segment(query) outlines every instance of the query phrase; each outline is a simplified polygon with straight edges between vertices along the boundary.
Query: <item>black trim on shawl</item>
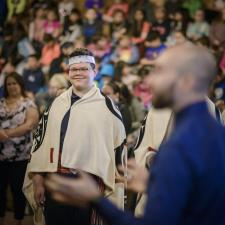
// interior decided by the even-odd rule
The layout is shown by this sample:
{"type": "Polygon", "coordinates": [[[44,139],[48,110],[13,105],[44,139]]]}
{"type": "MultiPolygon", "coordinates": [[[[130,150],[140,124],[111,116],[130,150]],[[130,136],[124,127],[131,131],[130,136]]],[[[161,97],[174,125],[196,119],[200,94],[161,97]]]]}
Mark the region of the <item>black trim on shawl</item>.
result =
{"type": "MultiPolygon", "coordinates": [[[[101,91],[101,93],[105,98],[106,105],[110,112],[119,119],[122,123],[124,126],[123,120],[118,107],[116,106],[110,98],[103,93],[101,91]]],[[[122,161],[123,155],[124,146],[126,143],[126,139],[124,139],[124,140],[120,146],[118,146],[115,150],[114,148],[115,154],[115,158],[116,166],[121,165],[122,165],[122,161]]],[[[125,127],[124,128],[125,130],[125,127]]]]}
{"type": "Polygon", "coordinates": [[[123,122],[123,120],[119,110],[117,106],[115,106],[111,99],[107,96],[102,93],[102,94],[105,98],[106,105],[110,112],[114,114],[120,121],[121,119],[122,124],[123,122]]]}
{"type": "Polygon", "coordinates": [[[45,135],[47,126],[48,118],[50,110],[52,104],[50,105],[49,105],[47,109],[44,112],[39,122],[37,129],[34,131],[33,136],[33,147],[34,145],[32,153],[38,150],[38,149],[41,145],[43,142],[45,135]]]}
{"type": "Polygon", "coordinates": [[[115,154],[115,158],[116,166],[122,165],[123,164],[122,159],[123,161],[123,155],[124,151],[123,153],[124,147],[126,144],[126,139],[125,139],[122,144],[115,149],[114,148],[115,154]]]}
{"type": "Polygon", "coordinates": [[[138,138],[136,143],[134,147],[134,151],[139,147],[143,139],[145,132],[145,128],[147,119],[147,115],[142,122],[142,126],[141,126],[138,138]]]}

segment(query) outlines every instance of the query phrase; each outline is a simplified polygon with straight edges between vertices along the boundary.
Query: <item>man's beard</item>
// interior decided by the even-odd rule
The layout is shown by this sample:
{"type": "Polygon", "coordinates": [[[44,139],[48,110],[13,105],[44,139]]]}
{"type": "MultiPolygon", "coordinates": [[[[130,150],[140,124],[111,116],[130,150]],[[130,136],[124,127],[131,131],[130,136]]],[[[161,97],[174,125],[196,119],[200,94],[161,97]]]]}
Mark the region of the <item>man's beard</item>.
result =
{"type": "Polygon", "coordinates": [[[161,94],[158,94],[154,96],[152,100],[152,104],[156,109],[169,108],[171,107],[173,102],[171,97],[167,94],[168,95],[163,94],[159,95],[161,94]]]}
{"type": "Polygon", "coordinates": [[[153,92],[152,105],[157,109],[168,108],[172,108],[174,103],[174,99],[173,98],[176,82],[172,82],[171,84],[164,89],[160,91],[154,93],[154,90],[153,92]]]}
{"type": "Polygon", "coordinates": [[[171,107],[172,103],[172,100],[168,98],[166,98],[162,96],[158,96],[157,98],[153,98],[152,101],[152,105],[157,109],[167,108],[171,107]]]}

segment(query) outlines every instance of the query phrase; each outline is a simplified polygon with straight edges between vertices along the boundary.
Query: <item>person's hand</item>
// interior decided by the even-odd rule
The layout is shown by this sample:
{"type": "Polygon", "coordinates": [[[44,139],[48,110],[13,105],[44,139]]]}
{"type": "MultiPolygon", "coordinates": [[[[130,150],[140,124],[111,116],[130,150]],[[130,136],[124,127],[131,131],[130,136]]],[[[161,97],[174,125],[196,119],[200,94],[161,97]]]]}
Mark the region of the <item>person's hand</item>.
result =
{"type": "Polygon", "coordinates": [[[34,198],[37,205],[38,206],[40,207],[43,206],[45,199],[45,187],[42,185],[38,185],[34,186],[34,198]]]}
{"type": "Polygon", "coordinates": [[[35,201],[38,207],[39,205],[39,207],[43,206],[45,198],[45,193],[44,180],[43,176],[39,174],[35,174],[33,177],[33,181],[34,197],[35,201]]]}
{"type": "Polygon", "coordinates": [[[121,176],[121,182],[124,182],[126,185],[127,183],[127,189],[128,189],[134,192],[141,193],[145,192],[147,189],[147,185],[149,176],[149,172],[146,168],[138,166],[134,159],[129,159],[127,165],[127,171],[126,173],[125,168],[121,167],[120,166],[119,171],[125,174],[126,176],[122,178],[121,176]]]}
{"type": "Polygon", "coordinates": [[[90,203],[91,201],[96,199],[100,197],[101,195],[99,191],[96,183],[91,176],[83,172],[79,171],[79,178],[75,179],[66,177],[64,177],[57,175],[52,175],[48,176],[48,178],[45,183],[48,190],[51,192],[53,199],[60,202],[81,207],[87,207],[90,203]]]}
{"type": "Polygon", "coordinates": [[[5,131],[4,129],[0,129],[0,141],[5,141],[9,139],[9,137],[5,131]]]}

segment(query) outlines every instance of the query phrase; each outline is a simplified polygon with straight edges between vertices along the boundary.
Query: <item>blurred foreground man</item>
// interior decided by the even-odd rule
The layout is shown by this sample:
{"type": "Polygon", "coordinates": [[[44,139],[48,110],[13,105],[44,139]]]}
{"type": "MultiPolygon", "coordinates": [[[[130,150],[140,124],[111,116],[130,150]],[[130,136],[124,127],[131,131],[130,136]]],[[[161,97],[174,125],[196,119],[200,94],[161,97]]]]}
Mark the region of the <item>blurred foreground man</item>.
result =
{"type": "Polygon", "coordinates": [[[198,224],[205,225],[210,225],[215,224],[220,225],[225,224],[225,216],[224,212],[225,204],[225,130],[210,114],[205,100],[205,96],[216,72],[216,63],[212,55],[205,49],[197,47],[191,44],[186,44],[170,48],[155,61],[155,68],[149,79],[149,83],[153,92],[153,104],[155,108],[161,108],[170,107],[175,113],[174,128],[169,139],[162,144],[152,164],[150,180],[148,180],[148,172],[143,168],[139,168],[132,160],[128,164],[128,176],[127,174],[128,187],[138,192],[147,192],[148,198],[146,205],[145,212],[142,218],[134,218],[131,214],[126,214],[119,210],[106,199],[102,197],[91,177],[87,176],[86,174],[80,173],[80,179],[74,181],[56,176],[50,177],[46,184],[52,192],[54,199],[71,204],[87,206],[91,204],[105,219],[109,225],[125,225],[129,224],[136,225],[179,225],[194,225],[198,224]]]}

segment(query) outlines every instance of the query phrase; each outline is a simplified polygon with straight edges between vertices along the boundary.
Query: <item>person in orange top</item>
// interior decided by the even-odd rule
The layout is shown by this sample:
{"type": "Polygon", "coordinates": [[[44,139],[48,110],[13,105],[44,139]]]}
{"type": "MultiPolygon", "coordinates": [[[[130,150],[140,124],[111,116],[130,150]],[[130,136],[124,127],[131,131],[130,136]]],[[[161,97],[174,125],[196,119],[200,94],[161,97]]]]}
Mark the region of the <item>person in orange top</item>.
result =
{"type": "Polygon", "coordinates": [[[55,42],[54,38],[49,34],[45,34],[45,35],[44,39],[45,43],[44,47],[43,47],[40,61],[43,66],[49,66],[53,60],[54,59],[58,57],[59,57],[60,53],[60,47],[59,43],[55,42]]]}

